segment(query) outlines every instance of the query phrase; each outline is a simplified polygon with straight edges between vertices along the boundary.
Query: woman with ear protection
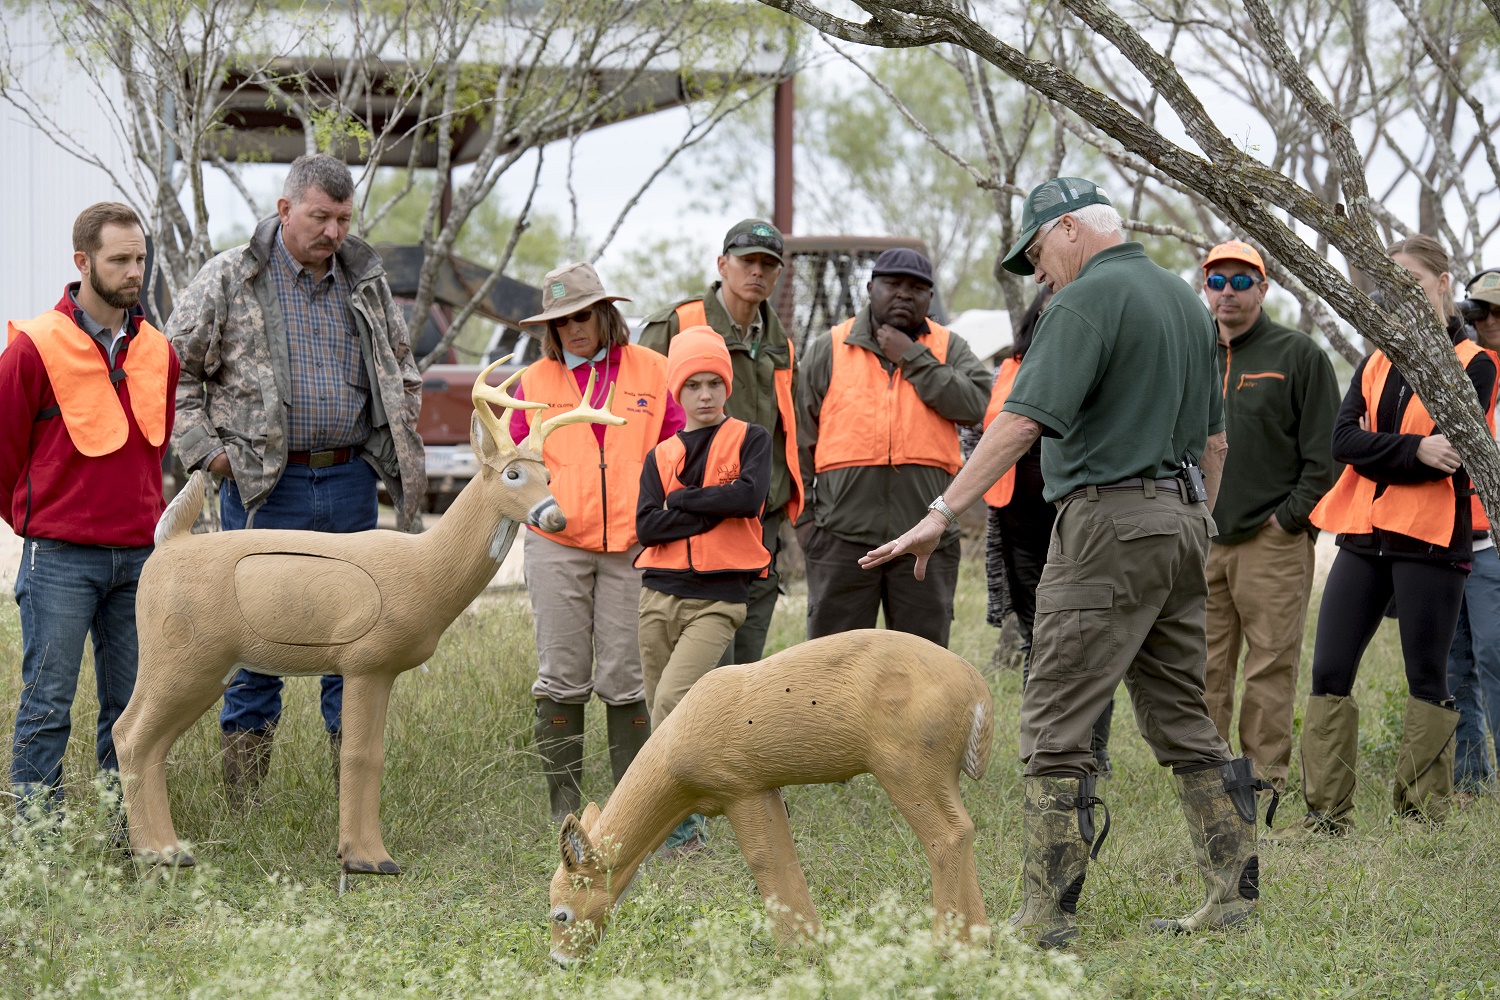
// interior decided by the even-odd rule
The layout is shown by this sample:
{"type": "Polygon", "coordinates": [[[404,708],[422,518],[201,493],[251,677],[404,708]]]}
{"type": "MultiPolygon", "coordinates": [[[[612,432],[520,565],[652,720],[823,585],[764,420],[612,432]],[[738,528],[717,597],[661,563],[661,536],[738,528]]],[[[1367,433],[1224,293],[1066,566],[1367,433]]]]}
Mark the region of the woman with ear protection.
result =
{"type": "MultiPolygon", "coordinates": [[[[1391,800],[1396,814],[1439,823],[1449,812],[1453,783],[1453,738],[1458,719],[1447,684],[1447,664],[1472,556],[1475,509],[1470,482],[1459,457],[1393,363],[1378,349],[1359,364],[1338,414],[1332,436],[1333,456],[1348,466],[1310,516],[1316,527],[1337,532],[1338,552],[1326,582],[1319,615],[1312,668],[1312,689],[1304,715],[1301,752],[1306,815],[1294,831],[1340,835],[1352,828],[1359,709],[1351,692],[1361,658],[1394,596],[1409,692],[1391,800]]],[[[1389,246],[1390,257],[1414,276],[1447,329],[1492,429],[1497,367],[1494,355],[1468,340],[1452,295],[1449,256],[1437,240],[1419,234],[1389,246]]]]}

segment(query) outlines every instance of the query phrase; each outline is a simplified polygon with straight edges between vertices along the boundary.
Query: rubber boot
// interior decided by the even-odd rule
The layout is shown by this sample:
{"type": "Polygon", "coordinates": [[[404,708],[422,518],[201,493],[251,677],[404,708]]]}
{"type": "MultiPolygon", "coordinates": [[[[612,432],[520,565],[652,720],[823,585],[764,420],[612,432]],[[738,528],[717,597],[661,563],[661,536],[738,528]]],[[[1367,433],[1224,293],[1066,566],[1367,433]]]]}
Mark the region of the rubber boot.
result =
{"type": "Polygon", "coordinates": [[[1398,754],[1393,793],[1393,806],[1397,814],[1436,824],[1445,821],[1450,809],[1453,786],[1454,737],[1460,714],[1452,708],[1452,701],[1439,705],[1409,697],[1406,703],[1402,742],[1398,754]]]}
{"type": "Polygon", "coordinates": [[[611,768],[615,784],[619,784],[632,761],[648,739],[651,733],[650,720],[645,700],[618,706],[606,706],[607,727],[611,768]]]}
{"type": "Polygon", "coordinates": [[[1194,853],[1208,890],[1205,903],[1193,913],[1178,918],[1152,920],[1151,930],[1166,933],[1183,933],[1232,927],[1252,921],[1257,915],[1259,866],[1256,827],[1258,802],[1257,791],[1270,785],[1256,778],[1252,761],[1243,757],[1208,768],[1176,774],[1178,795],[1193,843],[1194,853]]]}
{"type": "Polygon", "coordinates": [[[1022,903],[1020,910],[1009,919],[1020,937],[1043,948],[1064,948],[1077,937],[1076,910],[1091,853],[1095,858],[1108,832],[1109,820],[1106,808],[1104,829],[1095,841],[1094,806],[1104,804],[1094,794],[1096,779],[1092,776],[1024,776],[1022,903]]]}
{"type": "Polygon", "coordinates": [[[329,732],[328,738],[331,755],[331,771],[336,802],[340,796],[341,782],[341,766],[342,732],[329,732]]]}
{"type": "Polygon", "coordinates": [[[1107,777],[1112,774],[1112,765],[1108,749],[1115,706],[1115,702],[1112,698],[1095,722],[1091,734],[1091,750],[1095,759],[1097,775],[1107,777]]]}
{"type": "Polygon", "coordinates": [[[274,725],[264,730],[228,730],[220,732],[226,795],[231,808],[240,811],[258,806],[260,802],[259,789],[268,772],[275,730],[274,725]]]}
{"type": "Polygon", "coordinates": [[[1312,833],[1342,837],[1351,829],[1356,784],[1355,765],[1357,760],[1359,708],[1353,697],[1325,696],[1309,696],[1304,717],[1300,753],[1303,794],[1308,811],[1300,822],[1273,835],[1277,839],[1295,839],[1312,833]]]}
{"type": "Polygon", "coordinates": [[[577,815],[582,809],[581,781],[583,765],[585,704],[563,704],[541,697],[536,701],[534,733],[548,787],[550,814],[554,823],[561,824],[570,813],[577,815]]]}

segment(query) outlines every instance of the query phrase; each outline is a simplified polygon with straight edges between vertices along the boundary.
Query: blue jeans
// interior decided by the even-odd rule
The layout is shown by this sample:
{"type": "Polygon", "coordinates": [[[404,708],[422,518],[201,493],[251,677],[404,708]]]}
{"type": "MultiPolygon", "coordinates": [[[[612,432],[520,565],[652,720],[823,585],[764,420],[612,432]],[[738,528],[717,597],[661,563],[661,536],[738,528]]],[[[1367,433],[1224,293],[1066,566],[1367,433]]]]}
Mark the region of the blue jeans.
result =
{"type": "Polygon", "coordinates": [[[1465,587],[1463,604],[1449,658],[1449,682],[1460,716],[1455,745],[1455,787],[1461,790],[1476,791],[1493,773],[1488,760],[1486,729],[1493,736],[1500,731],[1500,553],[1493,547],[1475,553],[1465,587]]]}
{"type": "MultiPolygon", "coordinates": [[[[378,475],[367,462],[358,458],[343,464],[316,469],[290,463],[279,481],[255,515],[254,528],[304,530],[337,533],[350,533],[377,528],[378,507],[376,488],[378,475]]],[[[219,723],[224,731],[263,731],[275,726],[281,716],[283,679],[241,669],[225,692],[219,723]]],[[[321,678],[321,710],[328,733],[340,733],[343,677],[331,675],[321,678]]],[[[248,517],[235,482],[225,479],[219,492],[222,530],[244,530],[248,517]]]]}
{"type": "Polygon", "coordinates": [[[41,795],[50,808],[61,804],[62,761],[71,732],[70,713],[77,689],[85,636],[92,636],[99,710],[95,734],[96,756],[100,769],[118,771],[112,727],[126,707],[136,680],[138,647],[135,612],[137,583],[152,547],[109,548],[28,537],[15,587],[22,632],[22,689],[13,739],[11,783],[22,803],[41,795]]]}

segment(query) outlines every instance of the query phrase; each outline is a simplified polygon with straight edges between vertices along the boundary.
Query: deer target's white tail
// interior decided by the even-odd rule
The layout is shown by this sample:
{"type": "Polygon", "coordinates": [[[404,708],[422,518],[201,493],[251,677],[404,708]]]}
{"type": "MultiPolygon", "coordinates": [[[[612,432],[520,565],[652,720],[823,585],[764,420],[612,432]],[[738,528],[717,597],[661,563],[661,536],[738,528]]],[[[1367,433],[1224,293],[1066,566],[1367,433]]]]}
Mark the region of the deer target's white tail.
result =
{"type": "Polygon", "coordinates": [[[992,728],[989,721],[989,700],[982,700],[974,705],[970,731],[961,769],[973,780],[980,780],[986,772],[992,743],[992,728]]]}
{"type": "Polygon", "coordinates": [[[154,533],[155,545],[161,545],[178,536],[189,534],[201,510],[208,479],[207,473],[202,470],[197,470],[192,473],[186,486],[171,500],[156,526],[154,533]]]}

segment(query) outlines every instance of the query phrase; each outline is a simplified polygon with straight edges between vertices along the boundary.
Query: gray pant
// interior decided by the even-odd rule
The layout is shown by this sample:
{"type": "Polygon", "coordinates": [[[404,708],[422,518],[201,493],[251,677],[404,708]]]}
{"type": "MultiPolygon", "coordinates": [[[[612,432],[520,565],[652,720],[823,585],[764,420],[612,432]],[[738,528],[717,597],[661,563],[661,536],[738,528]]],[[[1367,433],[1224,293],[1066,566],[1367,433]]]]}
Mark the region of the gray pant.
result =
{"type": "Polygon", "coordinates": [[[744,622],[735,632],[718,665],[753,663],[761,659],[780,590],[780,581],[777,564],[780,548],[780,528],[786,516],[784,509],[763,516],[763,542],[772,559],[766,576],[752,581],[750,585],[744,622]]]}
{"type": "Polygon", "coordinates": [[[886,628],[924,637],[941,646],[948,644],[961,551],[958,540],[935,551],[929,559],[925,580],[917,581],[912,573],[916,558],[905,555],[872,570],[861,569],[858,561],[871,547],[844,539],[815,526],[804,548],[808,586],[807,638],[811,639],[856,629],[875,628],[879,611],[884,610],[886,628]]]}
{"type": "Polygon", "coordinates": [[[1177,493],[1163,490],[1148,498],[1139,491],[1107,491],[1065,503],[1054,526],[1046,565],[1038,589],[1032,665],[1022,701],[1020,747],[1026,775],[1093,774],[1096,766],[1090,746],[1093,725],[1123,679],[1130,694],[1140,731],[1161,765],[1176,767],[1230,760],[1232,754],[1209,717],[1205,700],[1206,563],[1212,521],[1204,504],[1183,505],[1177,493]]]}
{"type": "Polygon", "coordinates": [[[645,699],[638,639],[640,572],[632,563],[641,550],[639,544],[622,553],[601,553],[564,545],[530,529],[524,529],[525,582],[533,611],[539,675],[532,689],[533,696],[565,704],[585,704],[593,693],[608,705],[628,705],[645,699]]]}

